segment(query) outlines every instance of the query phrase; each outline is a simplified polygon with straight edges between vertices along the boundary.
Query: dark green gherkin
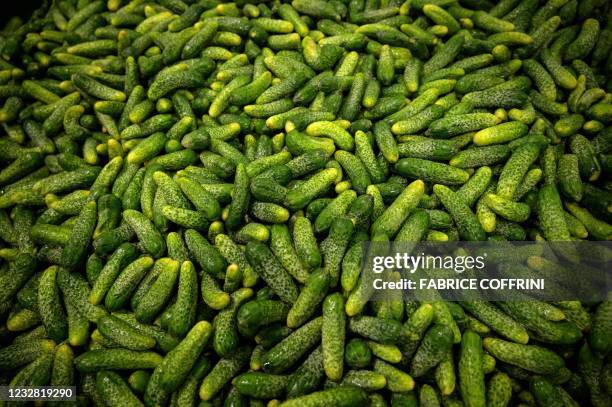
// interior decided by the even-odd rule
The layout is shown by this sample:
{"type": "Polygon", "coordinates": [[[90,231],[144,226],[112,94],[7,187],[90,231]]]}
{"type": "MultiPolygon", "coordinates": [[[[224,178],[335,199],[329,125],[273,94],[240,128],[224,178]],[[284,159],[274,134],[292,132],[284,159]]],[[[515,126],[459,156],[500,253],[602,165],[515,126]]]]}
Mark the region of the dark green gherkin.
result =
{"type": "MultiPolygon", "coordinates": [[[[406,252],[429,244],[456,258],[467,254],[449,247],[463,241],[488,242],[490,256],[517,256],[498,268],[515,276],[558,275],[560,268],[543,252],[527,252],[517,243],[563,241],[565,268],[580,277],[612,239],[612,196],[609,179],[612,166],[611,27],[608,3],[600,0],[498,0],[431,0],[227,2],[208,0],[55,0],[24,19],[10,17],[0,30],[0,241],[1,368],[4,382],[13,386],[81,386],[80,404],[142,406],[244,405],[315,406],[393,406],[498,407],[513,404],[609,406],[612,395],[612,312],[605,291],[607,264],[600,265],[599,281],[576,280],[585,295],[504,301],[472,297],[467,302],[447,302],[444,291],[424,302],[410,290],[396,290],[403,298],[382,298],[374,286],[382,279],[403,277],[393,266],[379,276],[365,266],[395,256],[400,245],[406,252]]],[[[575,288],[546,281],[546,292],[556,294],[575,288]]]]}

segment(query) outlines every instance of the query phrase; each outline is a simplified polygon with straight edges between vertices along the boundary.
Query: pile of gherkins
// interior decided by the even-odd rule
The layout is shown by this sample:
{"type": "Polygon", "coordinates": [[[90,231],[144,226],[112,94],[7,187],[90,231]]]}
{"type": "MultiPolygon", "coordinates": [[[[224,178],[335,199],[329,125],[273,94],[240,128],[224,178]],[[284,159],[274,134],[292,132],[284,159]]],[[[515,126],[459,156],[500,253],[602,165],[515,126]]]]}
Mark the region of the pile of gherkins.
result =
{"type": "MultiPolygon", "coordinates": [[[[49,0],[26,21],[12,17],[0,34],[0,386],[76,386],[76,404],[103,406],[488,406],[612,406],[612,302],[577,301],[465,302],[370,301],[371,279],[359,269],[367,253],[363,242],[473,241],[542,241],[611,240],[612,234],[612,8],[606,0],[317,0],[220,2],[216,0],[49,0]]],[[[523,266],[536,273],[550,272],[554,265],[534,255],[523,266]]]]}

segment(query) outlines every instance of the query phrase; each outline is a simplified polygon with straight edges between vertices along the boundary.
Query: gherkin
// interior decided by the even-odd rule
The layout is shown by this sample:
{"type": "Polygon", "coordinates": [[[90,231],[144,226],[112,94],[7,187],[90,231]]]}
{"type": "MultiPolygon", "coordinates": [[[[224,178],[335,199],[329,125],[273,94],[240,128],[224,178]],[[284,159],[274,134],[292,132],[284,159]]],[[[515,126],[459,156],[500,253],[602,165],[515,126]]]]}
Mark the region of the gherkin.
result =
{"type": "MultiPolygon", "coordinates": [[[[604,0],[266,0],[45,0],[28,18],[5,16],[0,29],[0,382],[12,387],[75,386],[78,404],[118,406],[395,406],[496,407],[515,405],[608,407],[612,402],[612,297],[607,295],[612,217],[612,5],[604,0]],[[517,288],[511,297],[483,297],[478,290],[438,290],[425,297],[406,286],[397,259],[417,251],[465,260],[474,246],[485,247],[489,264],[511,256],[495,270],[516,277],[541,276],[553,297],[532,298],[517,288]],[[566,274],[572,279],[559,283],[551,279],[566,274]]],[[[443,266],[426,272],[429,281],[476,281],[491,269],[455,271],[443,266]]]]}

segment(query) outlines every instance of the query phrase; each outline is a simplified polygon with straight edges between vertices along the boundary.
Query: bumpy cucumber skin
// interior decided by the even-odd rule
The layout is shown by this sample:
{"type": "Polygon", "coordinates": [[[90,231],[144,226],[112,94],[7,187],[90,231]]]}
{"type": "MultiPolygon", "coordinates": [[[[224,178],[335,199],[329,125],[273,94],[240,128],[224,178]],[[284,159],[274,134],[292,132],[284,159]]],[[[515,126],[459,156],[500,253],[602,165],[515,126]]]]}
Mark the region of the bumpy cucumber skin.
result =
{"type": "Polygon", "coordinates": [[[344,356],[345,328],[344,301],[339,293],[330,295],[326,298],[323,304],[322,337],[323,365],[327,377],[331,380],[337,381],[342,377],[343,371],[344,356]]]}
{"type": "Polygon", "coordinates": [[[97,210],[97,206],[95,201],[91,201],[85,206],[79,216],[77,224],[73,228],[70,238],[62,251],[62,256],[60,260],[62,266],[70,269],[74,268],[83,257],[93,234],[95,226],[97,210]]]}
{"type": "Polygon", "coordinates": [[[467,203],[471,207],[483,194],[489,186],[492,176],[492,170],[486,166],[482,166],[476,171],[462,187],[457,190],[457,195],[467,203]]]}
{"type": "Polygon", "coordinates": [[[497,187],[497,194],[508,199],[512,199],[514,193],[520,181],[527,171],[530,165],[537,159],[539,152],[539,147],[534,144],[527,144],[515,150],[506,164],[500,175],[497,187]]]}
{"type": "Polygon", "coordinates": [[[113,404],[129,406],[137,406],[142,405],[139,399],[133,394],[125,381],[116,373],[109,371],[102,371],[97,373],[96,378],[96,387],[101,395],[103,400],[108,404],[113,404]]]}
{"type": "Polygon", "coordinates": [[[498,407],[507,405],[509,403],[512,396],[512,382],[509,376],[504,373],[497,373],[489,379],[487,390],[487,403],[492,407],[498,407]]]}
{"type": "Polygon", "coordinates": [[[198,288],[197,274],[194,266],[190,261],[186,261],[181,264],[179,275],[179,279],[177,297],[175,304],[173,305],[175,314],[169,324],[168,328],[168,332],[175,337],[181,337],[186,334],[194,322],[197,304],[198,288]]]}
{"type": "MultiPolygon", "coordinates": [[[[7,316],[1,335],[0,364],[10,385],[83,385],[79,401],[102,405],[194,405],[200,383],[202,405],[282,404],[327,405],[483,405],[483,375],[490,375],[488,405],[506,405],[515,392],[515,403],[549,405],[605,404],[612,388],[609,301],[515,302],[373,301],[371,276],[359,275],[365,242],[483,240],[609,240],[612,236],[608,172],[612,168],[609,82],[611,37],[602,0],[503,0],[493,7],[488,1],[414,0],[405,2],[296,0],[280,5],[161,0],[150,2],[59,0],[24,22],[11,18],[0,39],[0,121],[6,134],[0,140],[0,238],[0,314],[7,316]]],[[[534,255],[527,264],[537,271],[552,267],[534,255]]]]}
{"type": "Polygon", "coordinates": [[[284,268],[280,264],[271,251],[264,244],[255,242],[248,242],[246,250],[246,254],[247,258],[255,270],[268,285],[272,287],[282,300],[288,303],[294,303],[298,296],[298,289],[290,276],[284,268]]]}
{"type": "Polygon", "coordinates": [[[513,121],[497,125],[484,130],[482,130],[476,133],[473,138],[474,143],[480,146],[508,142],[521,137],[527,133],[528,129],[527,125],[517,121],[513,121]]]}
{"type": "Polygon", "coordinates": [[[201,399],[207,401],[214,397],[242,368],[242,367],[248,363],[248,359],[251,349],[247,347],[241,347],[232,356],[220,359],[210,372],[204,378],[199,390],[199,395],[201,399]]]}
{"type": "Polygon", "coordinates": [[[123,216],[135,232],[149,253],[154,257],[160,257],[165,249],[165,242],[160,233],[154,226],[142,213],[132,210],[125,210],[123,216]]]}
{"type": "Polygon", "coordinates": [[[136,249],[134,245],[128,243],[124,243],[117,248],[109,258],[105,266],[100,271],[93,285],[89,298],[90,302],[96,305],[102,303],[104,297],[110,288],[114,280],[116,280],[122,268],[126,266],[136,255],[136,249]]]}
{"type": "Polygon", "coordinates": [[[518,323],[494,307],[485,302],[479,301],[467,301],[461,304],[465,309],[481,321],[488,325],[492,329],[501,335],[509,339],[518,343],[525,344],[528,342],[529,338],[528,332],[518,323]]]}
{"type": "Polygon", "coordinates": [[[593,327],[589,336],[589,343],[594,350],[601,352],[609,352],[612,346],[609,336],[605,334],[609,328],[611,321],[610,315],[612,315],[612,308],[610,300],[606,300],[599,305],[593,319],[593,327]]]}
{"type": "Polygon", "coordinates": [[[154,347],[156,343],[152,337],[142,334],[122,320],[111,315],[100,318],[98,325],[98,329],[103,336],[128,349],[137,350],[146,350],[154,347]]]}
{"type": "Polygon", "coordinates": [[[137,319],[142,322],[150,322],[163,308],[167,303],[174,289],[179,273],[179,262],[168,259],[156,280],[152,284],[148,291],[143,295],[135,309],[135,314],[137,319]]]}
{"type": "Polygon", "coordinates": [[[67,336],[68,326],[67,326],[65,313],[61,305],[61,300],[59,296],[59,289],[57,285],[57,267],[52,266],[43,272],[38,287],[38,308],[44,326],[50,337],[57,342],[61,342],[67,336]]]}
{"type": "Polygon", "coordinates": [[[424,183],[420,179],[410,184],[383,213],[382,215],[378,217],[372,226],[372,234],[383,233],[393,237],[399,228],[410,212],[417,205],[420,198],[424,192],[424,183]]]}
{"type": "Polygon", "coordinates": [[[473,212],[471,210],[455,193],[447,187],[439,184],[434,185],[434,193],[438,196],[457,224],[461,237],[466,240],[472,240],[477,241],[485,239],[485,233],[473,212]]]}
{"type": "Polygon", "coordinates": [[[374,370],[387,378],[387,388],[393,392],[401,392],[403,393],[411,391],[415,385],[415,381],[410,375],[399,369],[377,358],[374,363],[374,370]]]}
{"type": "Polygon", "coordinates": [[[316,389],[318,385],[323,379],[325,375],[323,364],[323,359],[321,347],[318,347],[308,356],[301,366],[297,368],[287,384],[287,397],[295,397],[309,392],[316,389]]]}
{"type": "Polygon", "coordinates": [[[34,360],[43,353],[52,351],[55,347],[56,343],[51,340],[45,339],[39,339],[20,343],[15,343],[4,348],[0,353],[0,365],[4,369],[12,369],[33,361],[34,360]]]}
{"type": "Polygon", "coordinates": [[[525,345],[508,342],[499,339],[487,338],[483,340],[484,349],[497,359],[508,363],[513,364],[535,373],[544,374],[552,374],[565,365],[563,360],[556,354],[550,350],[533,345],[525,345]]]}
{"type": "Polygon", "coordinates": [[[437,365],[448,352],[453,341],[453,335],[451,329],[444,325],[435,325],[427,331],[412,360],[410,372],[413,377],[418,377],[424,375],[430,369],[437,365]]]}
{"type": "Polygon", "coordinates": [[[206,321],[201,321],[194,325],[186,336],[173,350],[168,353],[159,367],[162,371],[161,381],[161,385],[165,390],[170,392],[177,389],[183,383],[207,342],[212,332],[212,325],[206,321]]]}
{"type": "Polygon", "coordinates": [[[242,394],[252,397],[265,399],[268,398],[277,398],[282,396],[288,381],[288,377],[283,375],[276,375],[260,372],[248,372],[240,375],[233,379],[232,383],[238,390],[242,394]]]}
{"type": "Polygon", "coordinates": [[[237,313],[237,320],[238,328],[243,335],[249,336],[253,336],[259,328],[274,322],[286,319],[289,309],[289,305],[277,300],[258,299],[247,303],[240,307],[237,313]]]}
{"type": "Polygon", "coordinates": [[[345,217],[340,217],[332,223],[328,237],[320,244],[324,262],[323,269],[329,274],[332,286],[336,285],[339,279],[342,260],[354,231],[354,224],[352,220],[345,217]]]}
{"type": "Polygon", "coordinates": [[[357,317],[353,317],[349,322],[349,329],[354,332],[361,334],[363,336],[382,343],[396,343],[399,339],[399,332],[401,332],[401,324],[394,320],[389,318],[383,318],[367,316],[359,316],[357,317]]]}
{"type": "Polygon", "coordinates": [[[86,372],[92,372],[103,369],[132,369],[137,368],[148,369],[157,367],[161,363],[162,358],[159,354],[152,352],[141,352],[124,349],[101,349],[86,352],[75,358],[75,366],[79,371],[86,372]]]}
{"type": "Polygon", "coordinates": [[[287,407],[312,406],[334,405],[340,407],[348,407],[358,405],[364,405],[368,403],[367,393],[363,390],[350,386],[346,387],[340,387],[332,389],[317,391],[305,396],[297,397],[294,399],[286,401],[280,404],[280,406],[287,407]]]}
{"type": "Polygon", "coordinates": [[[482,340],[479,335],[467,329],[463,334],[461,346],[461,352],[458,365],[458,371],[460,390],[463,399],[467,406],[482,407],[486,405],[485,385],[484,372],[482,366],[482,357],[483,353],[482,340]]]}
{"type": "Polygon", "coordinates": [[[286,198],[287,207],[299,209],[304,207],[315,197],[319,195],[328,187],[334,183],[338,174],[338,170],[334,168],[329,168],[319,172],[302,184],[289,191],[286,198]]]}
{"type": "Polygon", "coordinates": [[[463,184],[468,180],[469,174],[465,171],[459,168],[436,162],[417,158],[402,158],[396,163],[395,168],[398,173],[410,178],[416,178],[431,182],[450,185],[463,184]]]}
{"type": "Polygon", "coordinates": [[[558,161],[557,174],[560,189],[563,194],[577,202],[581,200],[583,195],[583,186],[580,175],[579,168],[579,162],[577,156],[570,154],[564,154],[558,161]]]}
{"type": "Polygon", "coordinates": [[[570,239],[570,235],[563,217],[563,210],[558,191],[554,185],[546,185],[539,190],[538,194],[537,209],[539,218],[545,238],[551,241],[565,241],[570,239]]]}
{"type": "Polygon", "coordinates": [[[428,128],[427,133],[434,137],[447,138],[460,134],[478,130],[493,126],[499,123],[499,119],[490,113],[468,113],[470,114],[452,116],[434,121],[428,128]]]}
{"type": "Polygon", "coordinates": [[[372,358],[372,352],[366,341],[361,339],[353,339],[347,343],[344,351],[345,355],[344,355],[347,365],[355,369],[360,368],[364,368],[370,365],[372,358]]]}
{"type": "Polygon", "coordinates": [[[314,313],[326,294],[329,287],[329,274],[324,270],[319,270],[310,274],[300,294],[287,315],[287,326],[291,328],[296,328],[306,321],[314,313]]]}
{"type": "Polygon", "coordinates": [[[312,320],[298,329],[266,353],[263,359],[263,370],[272,373],[280,373],[292,365],[307,351],[320,341],[321,335],[322,318],[320,317],[312,320]]]}
{"type": "Polygon", "coordinates": [[[284,225],[276,224],[271,227],[271,239],[270,246],[275,255],[286,270],[300,283],[305,283],[308,277],[308,271],[299,258],[291,238],[289,229],[284,225]]]}

